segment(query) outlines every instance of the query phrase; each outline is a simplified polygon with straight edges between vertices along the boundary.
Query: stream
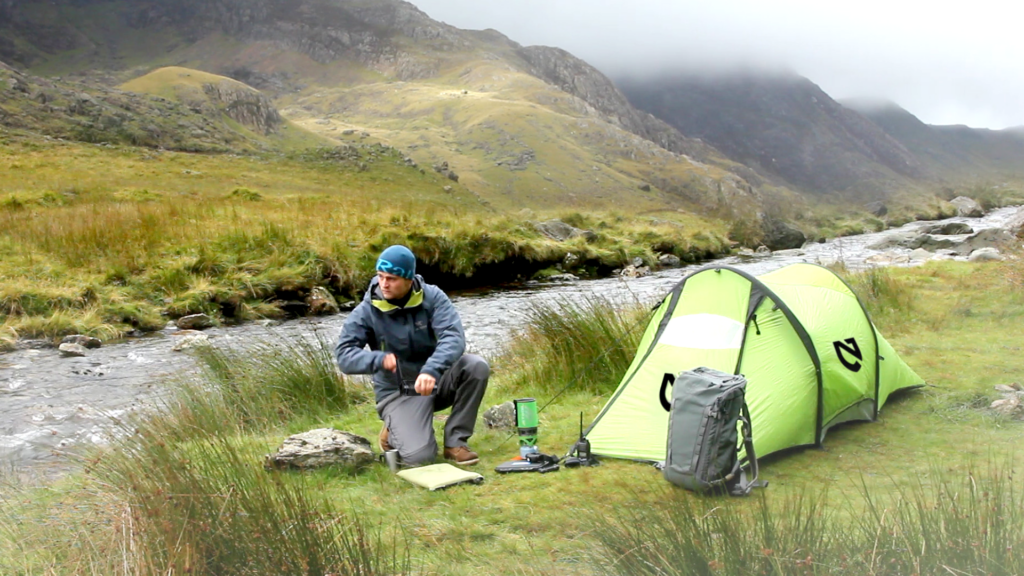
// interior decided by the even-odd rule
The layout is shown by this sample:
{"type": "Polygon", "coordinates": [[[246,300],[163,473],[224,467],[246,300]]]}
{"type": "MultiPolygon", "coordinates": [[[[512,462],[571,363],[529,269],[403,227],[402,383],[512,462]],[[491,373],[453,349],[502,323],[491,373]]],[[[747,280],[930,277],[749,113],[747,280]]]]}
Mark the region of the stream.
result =
{"type": "MultiPolygon", "coordinates": [[[[108,344],[80,358],[62,358],[56,349],[32,349],[0,354],[0,475],[11,472],[46,477],[62,474],[70,465],[65,453],[81,445],[107,443],[111,420],[147,407],[173,384],[172,376],[191,370],[195,364],[190,354],[172,351],[175,329],[168,329],[139,338],[108,344]]],[[[640,279],[611,278],[557,283],[538,283],[452,294],[452,301],[459,312],[466,331],[469,350],[486,356],[495,354],[515,329],[523,324],[529,305],[564,298],[578,299],[596,296],[619,302],[639,301],[654,304],[687,274],[710,265],[729,265],[757,275],[797,262],[827,264],[841,260],[850,269],[866,268],[882,251],[868,248],[886,236],[921,230],[937,223],[965,222],[977,230],[1002,227],[1018,212],[1018,207],[998,209],[981,218],[956,217],[938,222],[915,222],[898,229],[841,238],[759,258],[730,257],[680,268],[661,270],[640,279]]],[[[208,329],[204,332],[215,346],[244,346],[248,343],[319,336],[333,342],[347,314],[333,316],[290,320],[269,328],[256,324],[208,329]]],[[[886,249],[885,256],[910,254],[910,249],[886,249]]]]}

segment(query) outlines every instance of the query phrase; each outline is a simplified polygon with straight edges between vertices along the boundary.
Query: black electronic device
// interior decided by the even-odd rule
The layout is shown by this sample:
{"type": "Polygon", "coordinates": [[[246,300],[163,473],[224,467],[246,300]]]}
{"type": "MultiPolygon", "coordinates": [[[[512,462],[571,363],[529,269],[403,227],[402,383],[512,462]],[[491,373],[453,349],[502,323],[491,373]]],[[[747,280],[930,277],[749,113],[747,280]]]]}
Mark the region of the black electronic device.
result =
{"type": "Polygon", "coordinates": [[[583,414],[581,411],[580,416],[580,436],[570,452],[570,456],[565,459],[564,463],[565,467],[570,468],[585,466],[595,466],[599,464],[596,458],[591,451],[591,445],[588,439],[584,436],[583,429],[583,414]]]}

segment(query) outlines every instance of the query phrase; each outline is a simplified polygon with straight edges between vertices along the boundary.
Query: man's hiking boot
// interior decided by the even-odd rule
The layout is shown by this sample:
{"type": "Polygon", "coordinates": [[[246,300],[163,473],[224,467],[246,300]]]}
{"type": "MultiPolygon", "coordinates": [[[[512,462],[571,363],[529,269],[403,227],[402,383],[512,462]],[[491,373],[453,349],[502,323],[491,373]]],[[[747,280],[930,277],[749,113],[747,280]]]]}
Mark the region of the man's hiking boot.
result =
{"type": "Polygon", "coordinates": [[[389,438],[389,431],[385,423],[379,435],[379,447],[382,453],[394,449],[388,442],[389,438]]]}
{"type": "Polygon", "coordinates": [[[463,466],[473,465],[479,462],[478,454],[472,451],[466,446],[459,446],[457,447],[446,447],[444,450],[444,458],[447,460],[452,460],[456,465],[463,466]]]}

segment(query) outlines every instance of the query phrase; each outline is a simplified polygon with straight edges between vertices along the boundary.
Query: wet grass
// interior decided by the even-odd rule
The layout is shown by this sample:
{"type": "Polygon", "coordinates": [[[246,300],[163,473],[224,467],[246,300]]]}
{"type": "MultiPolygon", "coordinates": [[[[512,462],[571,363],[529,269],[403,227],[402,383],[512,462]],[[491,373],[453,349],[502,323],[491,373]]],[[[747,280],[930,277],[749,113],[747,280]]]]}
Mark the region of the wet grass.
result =
{"type": "MultiPolygon", "coordinates": [[[[168,403],[161,413],[131,424],[113,448],[92,456],[84,472],[42,489],[4,484],[0,523],[0,572],[16,574],[114,574],[185,573],[267,573],[620,574],[1015,574],[1024,569],[1014,553],[1023,538],[1019,443],[1022,422],[988,412],[994,385],[1019,379],[1020,296],[1007,288],[1020,278],[1020,261],[997,264],[933,263],[921,268],[888,270],[888,280],[848,276],[873,313],[888,305],[892,291],[909,302],[908,314],[876,314],[880,330],[931,386],[892,398],[876,422],[842,426],[830,432],[823,449],[793,451],[766,459],[761,473],[771,486],[749,499],[702,498],[666,485],[659,472],[641,463],[605,459],[600,467],[539,475],[497,475],[492,468],[517,452],[509,431],[478,429],[471,442],[480,455],[485,484],[430,493],[405,483],[377,464],[361,471],[264,472],[259,462],[289,434],[328,425],[373,439],[379,428],[367,386],[334,376],[326,340],[240,352],[206,352],[199,379],[168,403]],[[870,285],[889,286],[871,297],[863,288],[870,285]]],[[[591,379],[572,385],[645,311],[620,310],[596,297],[572,304],[561,302],[531,311],[530,324],[492,364],[495,372],[484,405],[530,395],[544,402],[571,385],[541,413],[540,442],[543,451],[561,453],[575,441],[580,411],[588,422],[597,414],[624,369],[612,353],[591,379]]]]}

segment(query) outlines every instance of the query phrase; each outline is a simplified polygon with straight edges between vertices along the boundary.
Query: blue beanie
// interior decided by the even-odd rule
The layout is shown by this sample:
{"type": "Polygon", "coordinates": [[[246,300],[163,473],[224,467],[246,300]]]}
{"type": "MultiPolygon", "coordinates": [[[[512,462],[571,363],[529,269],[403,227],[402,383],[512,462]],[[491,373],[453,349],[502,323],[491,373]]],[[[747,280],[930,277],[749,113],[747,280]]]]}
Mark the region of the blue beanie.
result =
{"type": "Polygon", "coordinates": [[[393,245],[384,250],[381,254],[376,264],[376,270],[382,272],[408,279],[412,279],[415,274],[416,259],[414,255],[407,247],[400,245],[393,245]]]}

